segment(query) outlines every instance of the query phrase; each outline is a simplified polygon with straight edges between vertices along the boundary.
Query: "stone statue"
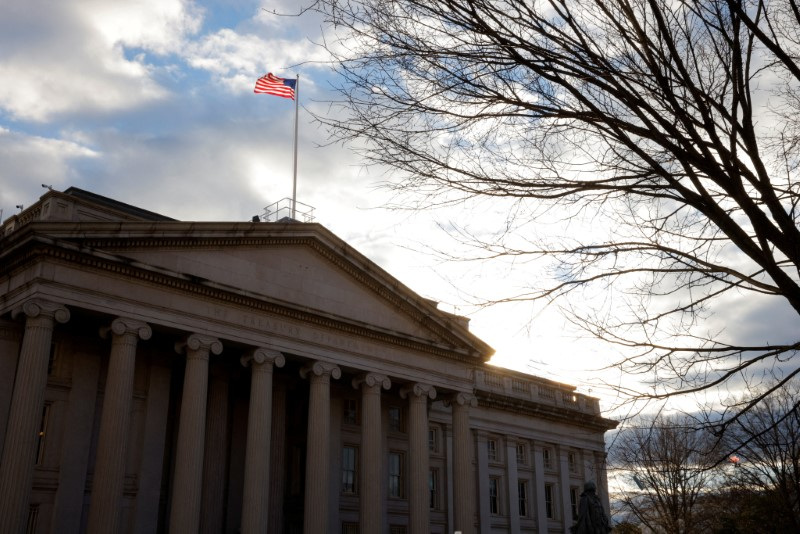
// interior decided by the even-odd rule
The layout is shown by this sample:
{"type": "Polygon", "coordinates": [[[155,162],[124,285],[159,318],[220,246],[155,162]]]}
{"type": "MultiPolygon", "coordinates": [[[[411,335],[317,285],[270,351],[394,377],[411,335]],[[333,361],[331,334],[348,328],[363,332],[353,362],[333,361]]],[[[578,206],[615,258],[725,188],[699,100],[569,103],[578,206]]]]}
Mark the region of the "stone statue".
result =
{"type": "Polygon", "coordinates": [[[570,528],[571,534],[608,534],[612,529],[608,518],[606,515],[601,502],[596,493],[596,484],[592,481],[587,481],[584,485],[584,490],[580,497],[578,518],[576,524],[570,528]]]}

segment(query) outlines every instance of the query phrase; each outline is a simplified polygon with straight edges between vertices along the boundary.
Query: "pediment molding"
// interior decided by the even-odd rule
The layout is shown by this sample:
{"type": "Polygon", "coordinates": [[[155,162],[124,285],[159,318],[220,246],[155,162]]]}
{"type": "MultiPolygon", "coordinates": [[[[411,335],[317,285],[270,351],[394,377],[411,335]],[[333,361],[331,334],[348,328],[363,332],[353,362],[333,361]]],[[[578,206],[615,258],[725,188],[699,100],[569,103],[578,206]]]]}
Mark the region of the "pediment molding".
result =
{"type": "MultiPolygon", "coordinates": [[[[189,238],[165,237],[120,239],[115,237],[76,237],[73,226],[70,236],[51,236],[50,228],[41,234],[43,239],[34,239],[6,267],[15,270],[46,257],[90,270],[117,275],[124,278],[136,280],[233,306],[240,307],[243,311],[260,312],[273,316],[302,322],[352,336],[360,337],[445,359],[473,364],[488,359],[492,349],[481,352],[481,341],[472,346],[467,339],[453,334],[452,330],[459,328],[454,321],[443,316],[438,317],[435,309],[421,298],[405,298],[353,262],[345,260],[314,236],[207,237],[189,238]],[[307,309],[299,309],[286,302],[282,302],[193,276],[161,270],[157,267],[134,262],[124,256],[124,250],[147,248],[160,249],[243,247],[277,247],[290,245],[307,247],[346,272],[360,283],[424,326],[444,341],[438,342],[383,330],[374,326],[354,323],[345,318],[327,315],[307,309]]],[[[38,223],[31,223],[28,228],[35,227],[38,223]]]]}

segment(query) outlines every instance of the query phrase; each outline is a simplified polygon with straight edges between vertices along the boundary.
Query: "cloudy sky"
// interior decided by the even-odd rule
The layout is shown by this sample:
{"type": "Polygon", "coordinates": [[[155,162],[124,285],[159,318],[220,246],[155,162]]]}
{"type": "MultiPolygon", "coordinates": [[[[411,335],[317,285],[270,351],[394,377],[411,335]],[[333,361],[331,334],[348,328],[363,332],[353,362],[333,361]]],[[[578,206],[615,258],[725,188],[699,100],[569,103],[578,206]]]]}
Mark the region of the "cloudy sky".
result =
{"type": "MultiPolygon", "coordinates": [[[[443,263],[432,255],[432,248],[451,251],[453,244],[438,227],[450,225],[450,213],[390,211],[382,208],[391,198],[379,185],[385,174],[365,167],[347,147],[327,146],[327,134],[311,121],[310,111],[327,112],[332,74],[321,46],[323,31],[319,19],[312,16],[295,17],[273,14],[297,12],[293,1],[220,0],[216,2],[168,0],[49,2],[38,0],[6,0],[0,22],[0,138],[0,207],[5,218],[19,211],[15,206],[32,204],[43,192],[42,183],[61,191],[72,185],[176,218],[188,220],[246,220],[292,192],[292,137],[294,105],[291,100],[252,93],[255,79],[267,72],[290,78],[300,75],[298,200],[315,208],[316,219],[422,295],[442,302],[441,308],[472,316],[472,329],[498,350],[498,361],[577,384],[569,372],[548,361],[551,350],[567,353],[554,315],[546,327],[527,324],[537,311],[516,308],[510,321],[507,309],[475,310],[468,305],[466,275],[484,282],[488,293],[501,286],[506,274],[484,265],[443,263]]],[[[503,208],[481,205],[469,207],[469,214],[495,218],[503,208]]]]}
{"type": "MultiPolygon", "coordinates": [[[[432,250],[458,250],[444,230],[456,220],[469,220],[476,230],[506,218],[505,207],[481,201],[448,211],[397,212],[381,208],[391,200],[389,193],[377,186],[386,176],[364,166],[348,148],[326,143],[327,135],[312,122],[309,111],[327,113],[332,74],[320,43],[324,35],[319,20],[312,16],[294,17],[273,14],[297,12],[295,1],[82,0],[78,2],[46,2],[42,0],[5,0],[0,25],[0,203],[4,219],[18,211],[17,205],[31,205],[43,192],[42,183],[61,191],[72,185],[182,220],[249,220],[270,204],[291,195],[293,101],[252,93],[255,80],[268,71],[286,77],[300,76],[298,200],[315,208],[316,219],[420,294],[441,302],[442,309],[471,316],[473,332],[497,349],[497,363],[578,385],[581,391],[599,394],[596,373],[586,372],[613,359],[613,348],[578,339],[556,311],[523,305],[476,309],[468,305],[474,293],[487,297],[510,292],[541,273],[518,266],[440,261],[432,250]]],[[[749,327],[754,330],[793,314],[749,305],[736,309],[738,316],[752,316],[749,327]]],[[[786,319],[785,329],[795,329],[796,321],[786,319]]]]}

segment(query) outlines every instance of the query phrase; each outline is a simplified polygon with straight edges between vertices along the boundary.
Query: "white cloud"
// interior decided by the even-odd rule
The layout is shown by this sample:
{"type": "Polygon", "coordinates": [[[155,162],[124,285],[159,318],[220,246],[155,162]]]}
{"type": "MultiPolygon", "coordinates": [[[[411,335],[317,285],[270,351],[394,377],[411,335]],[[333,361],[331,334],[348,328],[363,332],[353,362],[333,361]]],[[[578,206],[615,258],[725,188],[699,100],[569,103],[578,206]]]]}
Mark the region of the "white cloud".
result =
{"type": "MultiPolygon", "coordinates": [[[[204,10],[189,2],[174,0],[47,2],[43,0],[5,0],[0,27],[0,121],[9,117],[22,124],[0,123],[0,205],[8,217],[16,204],[28,205],[42,194],[42,183],[61,189],[74,185],[172,217],[187,220],[248,220],[265,206],[291,194],[292,101],[251,94],[255,77],[269,71],[288,77],[301,74],[301,106],[323,113],[333,112],[310,96],[325,100],[327,54],[313,40],[322,41],[319,17],[279,17],[268,12],[297,13],[295,0],[264,0],[261,7],[245,0],[221,0],[204,10]],[[211,84],[200,83],[174,100],[157,79],[182,80],[200,72],[209,74],[211,84]]],[[[576,331],[553,309],[524,304],[481,309],[467,305],[473,295],[491,298],[514,294],[552,274],[517,257],[513,263],[442,263],[428,252],[435,247],[459,254],[456,244],[435,226],[452,227],[459,221],[481,238],[491,239],[509,216],[506,206],[486,201],[460,204],[444,210],[393,212],[379,208],[389,202],[391,192],[375,189],[375,183],[386,178],[378,171],[360,166],[357,156],[338,145],[326,146],[325,132],[317,130],[301,107],[298,200],[316,207],[318,221],[421,295],[443,302],[442,309],[471,315],[473,332],[498,350],[497,363],[575,384],[598,395],[597,379],[618,380],[618,373],[612,376],[586,372],[618,358],[613,347],[575,339],[576,331]]],[[[792,311],[743,298],[729,307],[731,316],[717,318],[732,331],[749,339],[767,338],[771,331],[797,332],[792,311]]],[[[598,220],[562,222],[557,213],[524,215],[550,238],[587,235],[598,228],[598,220]]],[[[525,227],[507,242],[522,247],[530,235],[525,227]]]]}
{"type": "Polygon", "coordinates": [[[130,47],[142,48],[160,55],[177,52],[184,46],[187,37],[197,33],[201,28],[203,20],[203,10],[191,3],[183,0],[134,0],[110,2],[106,0],[83,1],[75,3],[81,17],[94,32],[104,40],[105,48],[110,49],[120,44],[130,47]]]}
{"type": "Polygon", "coordinates": [[[233,91],[252,90],[256,75],[260,76],[266,72],[271,72],[284,77],[293,77],[298,70],[295,65],[306,64],[312,66],[323,64],[328,55],[318,46],[308,41],[299,42],[295,40],[279,38],[266,38],[254,33],[239,33],[230,29],[222,29],[188,46],[185,55],[187,61],[192,67],[208,71],[233,91]]]}
{"type": "Polygon", "coordinates": [[[152,67],[145,64],[143,54],[127,59],[124,47],[136,47],[159,55],[180,50],[187,37],[198,31],[202,20],[201,12],[180,0],[112,2],[91,1],[54,3],[41,0],[27,1],[13,0],[8,9],[4,6],[4,22],[0,23],[0,78],[7,81],[0,86],[0,109],[5,109],[13,119],[43,122],[58,114],[70,114],[104,112],[131,108],[166,97],[168,92],[152,79],[152,67]]]}
{"type": "MultiPolygon", "coordinates": [[[[29,136],[0,127],[0,202],[0,206],[10,209],[14,205],[31,203],[43,193],[41,184],[51,185],[57,189],[70,185],[77,177],[73,167],[76,160],[96,159],[102,155],[79,141],[60,140],[36,136],[29,136]]],[[[11,212],[5,212],[4,217],[10,216],[11,212]]]]}
{"type": "MultiPolygon", "coordinates": [[[[214,120],[181,117],[195,102],[188,102],[185,108],[171,106],[173,126],[164,133],[146,133],[110,128],[66,131],[61,146],[75,146],[74,155],[102,154],[102,157],[83,165],[73,160],[70,183],[58,182],[60,186],[74,185],[172,217],[188,220],[248,220],[270,203],[292,195],[292,139],[290,134],[293,115],[293,103],[272,97],[265,97],[286,109],[276,118],[282,127],[276,127],[260,114],[249,112],[241,102],[232,107],[238,114],[229,117],[222,111],[214,110],[217,114],[214,120]]],[[[299,199],[311,204],[321,200],[318,195],[337,187],[351,189],[353,168],[348,166],[349,153],[336,150],[316,149],[310,136],[313,132],[307,123],[302,123],[299,199]],[[326,173],[316,172],[319,166],[327,169],[326,173]]],[[[0,161],[12,162],[16,174],[0,175],[0,183],[8,183],[35,174],[38,188],[43,176],[59,174],[52,168],[37,172],[34,160],[20,160],[19,154],[0,153],[0,161]]],[[[340,205],[330,212],[339,216],[352,208],[340,205]]],[[[251,106],[256,107],[268,101],[252,96],[251,106]]],[[[349,202],[359,199],[359,193],[338,200],[349,202]]],[[[33,190],[25,201],[30,202],[42,192],[33,190]]],[[[168,112],[156,109],[154,116],[168,112]]]]}
{"type": "Polygon", "coordinates": [[[16,81],[12,84],[0,85],[0,107],[4,108],[17,120],[45,121],[56,113],[72,113],[120,110],[165,97],[167,92],[150,79],[145,68],[140,64],[122,60],[109,62],[109,69],[88,69],[81,65],[71,65],[67,63],[29,66],[25,57],[18,61],[9,61],[0,66],[0,79],[16,81]]]}

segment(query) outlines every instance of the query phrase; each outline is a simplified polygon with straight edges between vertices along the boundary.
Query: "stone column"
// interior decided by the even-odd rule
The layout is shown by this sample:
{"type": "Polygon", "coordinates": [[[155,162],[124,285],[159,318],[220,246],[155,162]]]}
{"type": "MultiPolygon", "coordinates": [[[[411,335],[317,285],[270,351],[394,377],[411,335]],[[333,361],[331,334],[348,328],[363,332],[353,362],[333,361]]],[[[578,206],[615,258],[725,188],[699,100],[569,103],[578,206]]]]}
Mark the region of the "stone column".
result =
{"type": "Polygon", "coordinates": [[[195,534],[199,531],[205,432],[205,427],[208,381],[209,353],[220,354],[222,350],[222,344],[217,338],[193,333],[184,342],[176,343],[175,350],[180,353],[186,351],[186,361],[175,460],[174,480],[172,495],[169,532],[175,534],[195,534]]]}
{"type": "Polygon", "coordinates": [[[607,516],[611,517],[609,492],[608,488],[607,465],[607,453],[605,451],[597,453],[593,456],[596,468],[594,481],[596,480],[597,490],[600,494],[600,498],[607,516]]]}
{"type": "MultiPolygon", "coordinates": [[[[556,508],[562,512],[561,516],[564,532],[569,532],[569,529],[573,522],[571,511],[570,488],[570,476],[568,460],[568,450],[561,444],[557,450],[557,454],[559,465],[559,480],[561,492],[561,500],[560,507],[556,508]]],[[[557,498],[554,494],[554,499],[557,498]]]]}
{"type": "MultiPolygon", "coordinates": [[[[582,464],[583,482],[590,481],[594,481],[597,483],[598,480],[596,474],[596,463],[593,451],[589,450],[583,450],[583,460],[582,464]]],[[[598,491],[599,489],[599,483],[598,485],[598,491]]],[[[583,489],[581,485],[581,490],[583,489]]]]}
{"type": "Polygon", "coordinates": [[[244,366],[250,364],[252,369],[245,462],[241,533],[246,534],[263,533],[267,531],[269,516],[269,505],[270,445],[271,431],[273,366],[283,367],[285,359],[281,352],[264,348],[256,348],[240,360],[244,366]]]}
{"type": "Polygon", "coordinates": [[[379,534],[382,530],[382,508],[384,497],[382,491],[375,489],[375,483],[380,489],[383,479],[382,469],[383,459],[382,451],[381,394],[381,388],[388,390],[391,385],[390,379],[384,375],[373,373],[367,373],[354,379],[352,383],[355,388],[360,388],[362,393],[362,426],[360,473],[359,480],[360,506],[360,534],[379,534]]]}
{"type": "Polygon", "coordinates": [[[489,477],[488,454],[488,436],[486,432],[482,431],[476,431],[477,451],[477,486],[478,504],[479,532],[489,532],[491,523],[489,497],[489,477]]]}
{"type": "Polygon", "coordinates": [[[508,503],[508,509],[510,528],[511,534],[520,534],[519,496],[517,450],[518,443],[507,436],[505,440],[506,444],[506,472],[508,503]]]}
{"type": "Polygon", "coordinates": [[[139,338],[146,340],[152,336],[152,329],[144,322],[125,318],[117,318],[111,323],[111,327],[102,329],[100,334],[104,337],[111,333],[112,343],[105,386],[90,504],[88,527],[88,533],[115,532],[120,530],[119,522],[127,456],[127,444],[128,440],[137,344],[139,338]]]}
{"type": "Polygon", "coordinates": [[[538,532],[547,532],[548,524],[548,520],[546,512],[545,491],[543,448],[542,444],[537,442],[532,446],[534,465],[535,504],[535,509],[538,532]]]}
{"type": "Polygon", "coordinates": [[[62,305],[40,300],[29,300],[12,313],[15,317],[22,313],[26,315],[26,325],[18,362],[7,425],[0,470],[0,533],[16,534],[23,529],[28,508],[35,460],[37,433],[42,415],[53,329],[56,322],[63,323],[69,320],[69,311],[62,305]]]}
{"type": "Polygon", "coordinates": [[[310,379],[305,485],[304,510],[304,533],[324,534],[329,531],[329,496],[330,442],[330,377],[337,379],[341,377],[341,369],[334,364],[317,361],[306,366],[300,371],[301,377],[310,379]]]}
{"type": "Polygon", "coordinates": [[[430,528],[430,512],[429,465],[427,400],[436,398],[436,390],[431,385],[416,383],[400,391],[401,397],[409,399],[409,425],[408,429],[409,441],[409,510],[410,516],[409,521],[411,534],[429,534],[430,528]]]}
{"type": "Polygon", "coordinates": [[[452,530],[455,524],[454,519],[454,497],[453,493],[454,483],[453,443],[452,424],[445,427],[444,435],[446,436],[446,482],[447,516],[447,523],[452,530]]]}
{"type": "Polygon", "coordinates": [[[454,517],[454,530],[467,534],[474,534],[475,496],[475,479],[473,473],[473,452],[474,446],[469,419],[469,407],[477,407],[477,400],[474,395],[466,393],[458,393],[451,398],[453,426],[453,483],[454,517]]]}

